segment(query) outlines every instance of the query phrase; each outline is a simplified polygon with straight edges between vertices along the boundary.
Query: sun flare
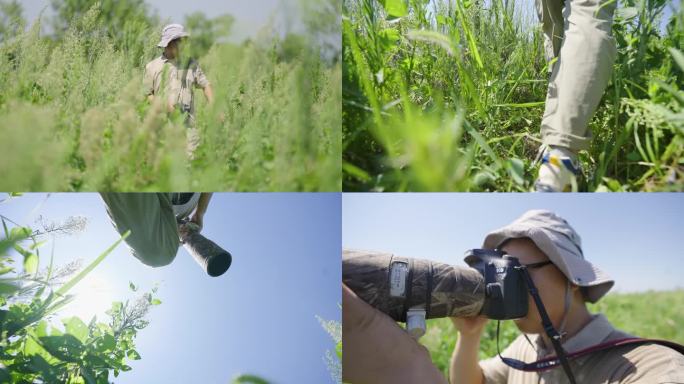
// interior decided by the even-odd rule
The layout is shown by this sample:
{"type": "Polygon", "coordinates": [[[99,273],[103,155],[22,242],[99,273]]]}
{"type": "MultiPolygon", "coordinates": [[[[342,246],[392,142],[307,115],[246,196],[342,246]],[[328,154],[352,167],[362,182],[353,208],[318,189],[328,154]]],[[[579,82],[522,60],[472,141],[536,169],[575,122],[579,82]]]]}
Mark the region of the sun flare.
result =
{"type": "Polygon", "coordinates": [[[81,318],[85,321],[89,321],[93,316],[97,316],[99,320],[106,316],[105,312],[110,308],[114,297],[114,288],[109,278],[97,272],[93,272],[76,285],[71,292],[75,297],[60,313],[60,317],[77,316],[81,318]]]}

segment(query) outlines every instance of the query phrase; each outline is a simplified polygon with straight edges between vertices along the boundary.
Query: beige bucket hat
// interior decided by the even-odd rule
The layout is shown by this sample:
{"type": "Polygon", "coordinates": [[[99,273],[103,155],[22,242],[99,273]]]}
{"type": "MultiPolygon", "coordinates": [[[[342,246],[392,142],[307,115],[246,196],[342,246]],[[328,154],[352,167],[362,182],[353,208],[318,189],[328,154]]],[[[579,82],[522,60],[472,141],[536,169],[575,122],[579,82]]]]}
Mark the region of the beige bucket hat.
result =
{"type": "Polygon", "coordinates": [[[158,43],[158,47],[164,48],[172,41],[178,38],[185,37],[190,37],[189,33],[185,32],[183,25],[179,24],[169,24],[164,27],[162,31],[162,36],[160,42],[158,43]]]}
{"type": "Polygon", "coordinates": [[[584,258],[581,245],[581,238],[565,219],[548,210],[530,210],[508,225],[487,234],[482,248],[491,249],[499,248],[506,240],[517,238],[529,238],[544,252],[553,264],[557,266],[572,283],[584,288],[585,300],[594,303],[607,293],[614,284],[613,280],[605,273],[584,258]]]}

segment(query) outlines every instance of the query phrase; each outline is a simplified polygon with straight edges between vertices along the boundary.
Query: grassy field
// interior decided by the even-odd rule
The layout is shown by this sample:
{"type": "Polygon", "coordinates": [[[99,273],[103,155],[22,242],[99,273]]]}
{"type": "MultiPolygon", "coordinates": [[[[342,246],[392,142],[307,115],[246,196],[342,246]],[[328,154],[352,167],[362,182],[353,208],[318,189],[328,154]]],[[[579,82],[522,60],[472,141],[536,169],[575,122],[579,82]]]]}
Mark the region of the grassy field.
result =
{"type": "Polygon", "coordinates": [[[0,175],[0,190],[30,191],[113,190],[119,191],[176,190],[269,191],[339,191],[341,183],[340,137],[341,65],[334,60],[323,60],[309,36],[300,36],[301,44],[295,45],[264,35],[242,44],[216,43],[199,62],[213,86],[216,101],[212,108],[207,107],[201,90],[196,90],[197,124],[203,138],[194,161],[187,161],[185,130],[180,116],[170,115],[146,101],[142,83],[144,65],[162,53],[157,46],[161,25],[117,25],[118,38],[114,41],[98,20],[98,8],[94,7],[82,17],[69,21],[69,29],[59,39],[43,36],[38,21],[24,32],[0,41],[0,175]]]}
{"type": "MultiPolygon", "coordinates": [[[[542,49],[543,37],[532,2],[452,0],[343,0],[343,190],[351,191],[526,191],[531,189],[536,175],[536,167],[533,161],[541,141],[539,132],[547,86],[548,68],[542,49]]],[[[684,40],[684,11],[669,0],[620,0],[613,28],[618,47],[613,76],[589,127],[593,133],[591,149],[579,153],[584,175],[578,183],[581,191],[655,191],[684,189],[684,56],[681,52],[684,40]]]]}
{"type": "MultiPolygon", "coordinates": [[[[623,294],[609,294],[598,303],[589,307],[592,313],[602,312],[615,327],[640,337],[665,339],[684,344],[684,331],[681,326],[684,321],[684,290],[676,290],[623,294]]],[[[449,362],[456,340],[456,333],[449,319],[428,320],[426,335],[420,340],[429,350],[434,364],[447,376],[449,362]]],[[[487,324],[482,340],[480,355],[480,359],[496,356],[496,322],[491,321],[487,324]]],[[[519,332],[512,321],[502,322],[500,343],[502,351],[513,339],[518,336],[519,332]]]]}

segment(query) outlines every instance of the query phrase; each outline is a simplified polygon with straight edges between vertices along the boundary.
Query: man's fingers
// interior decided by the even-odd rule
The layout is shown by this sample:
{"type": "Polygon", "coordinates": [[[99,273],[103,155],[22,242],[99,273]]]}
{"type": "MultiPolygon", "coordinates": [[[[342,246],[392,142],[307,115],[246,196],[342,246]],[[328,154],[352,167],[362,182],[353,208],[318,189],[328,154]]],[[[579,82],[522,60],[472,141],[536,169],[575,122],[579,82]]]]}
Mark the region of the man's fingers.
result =
{"type": "Polygon", "coordinates": [[[193,225],[193,230],[199,232],[202,230],[203,226],[203,222],[201,217],[196,215],[190,219],[189,223],[193,225]]]}

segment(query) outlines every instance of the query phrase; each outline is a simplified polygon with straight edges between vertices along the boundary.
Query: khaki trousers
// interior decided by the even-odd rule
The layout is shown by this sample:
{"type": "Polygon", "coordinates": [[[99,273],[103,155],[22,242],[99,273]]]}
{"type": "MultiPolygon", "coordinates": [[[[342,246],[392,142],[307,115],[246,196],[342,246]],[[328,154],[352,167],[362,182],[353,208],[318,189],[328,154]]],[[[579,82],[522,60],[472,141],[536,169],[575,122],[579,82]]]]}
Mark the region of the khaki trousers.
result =
{"type": "Polygon", "coordinates": [[[548,61],[558,58],[552,66],[544,114],[541,125],[541,135],[544,144],[565,147],[576,152],[589,147],[591,134],[588,130],[588,125],[598,105],[610,78],[616,54],[616,44],[611,32],[611,27],[616,1],[603,0],[535,0],[537,11],[543,28],[545,54],[548,61]]]}
{"type": "Polygon", "coordinates": [[[187,142],[186,151],[187,155],[190,160],[194,160],[196,156],[195,157],[195,153],[200,144],[200,136],[199,129],[193,126],[186,128],[186,136],[187,142]]]}
{"type": "Polygon", "coordinates": [[[107,212],[116,230],[122,235],[130,229],[130,234],[125,241],[134,256],[146,265],[156,267],[168,265],[174,260],[180,243],[176,220],[169,194],[165,193],[101,193],[101,197],[105,203],[107,212]]]}

